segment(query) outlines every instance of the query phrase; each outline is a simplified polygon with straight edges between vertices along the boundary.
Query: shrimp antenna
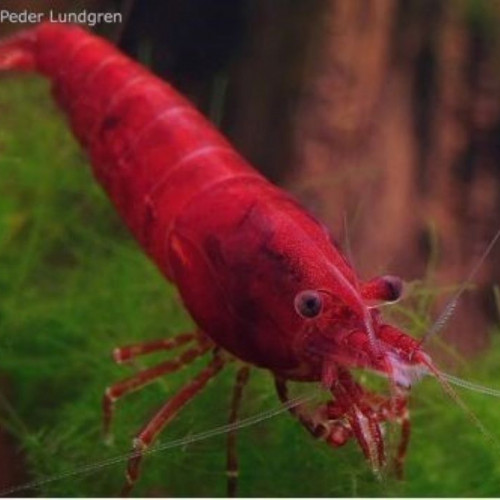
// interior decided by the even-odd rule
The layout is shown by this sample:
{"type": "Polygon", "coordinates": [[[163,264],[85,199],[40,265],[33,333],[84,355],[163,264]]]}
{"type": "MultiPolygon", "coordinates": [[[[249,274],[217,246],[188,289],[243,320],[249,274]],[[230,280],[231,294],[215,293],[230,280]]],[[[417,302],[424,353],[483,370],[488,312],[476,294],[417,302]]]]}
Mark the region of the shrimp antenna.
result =
{"type": "Polygon", "coordinates": [[[450,383],[459,387],[470,390],[474,392],[483,394],[498,398],[500,398],[500,390],[492,388],[466,380],[457,377],[453,375],[441,372],[441,376],[445,379],[450,383]]]}
{"type": "Polygon", "coordinates": [[[291,409],[315,398],[319,391],[315,391],[307,395],[296,397],[277,407],[254,415],[230,424],[228,424],[195,434],[163,443],[148,450],[123,454],[99,461],[87,464],[50,476],[9,488],[0,491],[0,497],[9,497],[18,492],[30,489],[34,489],[46,484],[71,477],[84,475],[94,473],[100,470],[128,460],[135,457],[149,455],[162,451],[187,445],[236,430],[254,425],[291,409]]]}
{"type": "MultiPolygon", "coordinates": [[[[376,355],[380,354],[380,348],[377,337],[375,333],[372,320],[369,311],[369,307],[364,306],[363,309],[364,324],[368,334],[368,336],[372,350],[376,355]]],[[[349,261],[352,265],[354,264],[348,224],[347,216],[347,212],[345,210],[343,213],[343,226],[345,250],[349,261]]],[[[360,283],[356,282],[356,288],[360,289],[359,288],[359,284],[360,283]]]]}
{"type": "Polygon", "coordinates": [[[343,230],[343,243],[345,254],[350,263],[354,266],[354,259],[353,255],[351,242],[347,212],[344,209],[343,214],[342,222],[343,230]]]}
{"type": "Polygon", "coordinates": [[[449,383],[449,378],[455,379],[455,377],[449,375],[441,372],[430,362],[426,361],[423,361],[424,363],[434,375],[444,391],[462,410],[473,424],[483,435],[490,443],[498,449],[499,447],[499,443],[491,433],[484,425],[477,416],[466,404],[459,396],[449,383]]]}
{"type": "Polygon", "coordinates": [[[459,300],[469,285],[500,237],[500,229],[499,229],[483,253],[470,272],[466,280],[462,284],[458,290],[449,302],[431,327],[421,339],[415,349],[421,348],[428,340],[441,331],[452,316],[455,311],[459,300]]]}

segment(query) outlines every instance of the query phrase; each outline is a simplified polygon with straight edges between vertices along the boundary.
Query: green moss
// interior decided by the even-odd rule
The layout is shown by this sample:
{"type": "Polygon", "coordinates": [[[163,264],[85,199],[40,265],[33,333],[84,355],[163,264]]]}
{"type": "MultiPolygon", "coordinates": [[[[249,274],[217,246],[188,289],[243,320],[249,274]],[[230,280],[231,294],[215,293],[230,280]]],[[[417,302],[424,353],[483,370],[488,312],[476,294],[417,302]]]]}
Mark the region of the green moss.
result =
{"type": "MultiPolygon", "coordinates": [[[[114,365],[109,355],[114,346],[175,334],[193,327],[171,286],[165,282],[123,228],[109,202],[94,181],[85,160],[48,95],[48,86],[38,79],[12,78],[0,83],[0,373],[7,382],[0,404],[2,422],[15,434],[26,453],[29,471],[35,481],[128,452],[132,436],[159,405],[202,365],[202,361],[119,402],[114,427],[116,441],[110,448],[101,439],[101,396],[106,386],[133,372],[134,368],[114,365]]],[[[413,434],[404,482],[374,479],[354,442],[336,451],[313,439],[291,418],[284,414],[239,432],[242,496],[491,496],[500,494],[500,454],[444,395],[435,382],[427,379],[413,391],[413,434]]],[[[225,495],[225,436],[218,437],[147,456],[135,495],[218,496],[225,495]]],[[[230,367],[201,395],[161,435],[162,443],[225,424],[235,367],[230,367]]],[[[78,475],[40,485],[33,493],[46,496],[116,496],[123,482],[124,461],[86,475],[78,475]]],[[[278,405],[269,374],[255,370],[245,398],[243,418],[278,405]]],[[[499,386],[498,341],[486,358],[468,368],[466,376],[499,386]]],[[[483,396],[466,394],[467,403],[496,434],[500,423],[500,404],[483,396]]],[[[415,313],[406,307],[399,311],[416,332],[422,332],[428,322],[427,310],[434,291],[420,288],[415,300],[415,313]]],[[[148,365],[148,359],[139,361],[135,368],[148,365]]]]}

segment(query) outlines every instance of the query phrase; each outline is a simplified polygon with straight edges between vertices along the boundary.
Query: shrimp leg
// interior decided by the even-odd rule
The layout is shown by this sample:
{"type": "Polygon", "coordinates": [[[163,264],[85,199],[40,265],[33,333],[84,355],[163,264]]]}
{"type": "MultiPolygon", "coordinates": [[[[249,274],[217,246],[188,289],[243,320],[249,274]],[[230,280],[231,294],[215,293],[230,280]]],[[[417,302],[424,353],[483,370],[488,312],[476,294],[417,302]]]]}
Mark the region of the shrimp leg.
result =
{"type": "Polygon", "coordinates": [[[140,465],[145,451],[154,441],[158,435],[164,428],[177,414],[180,410],[203,389],[211,379],[215,377],[223,367],[225,362],[216,352],[214,357],[207,367],[200,372],[187,384],[163,405],[153,417],[143,428],[138,434],[133,443],[133,454],[129,460],[127,466],[126,483],[123,488],[122,492],[122,496],[128,496],[139,476],[140,465]]]}
{"type": "Polygon", "coordinates": [[[172,337],[146,342],[137,343],[114,349],[113,354],[113,358],[117,364],[121,364],[129,361],[139,356],[162,350],[168,351],[184,345],[194,340],[196,337],[196,333],[183,333],[172,337]]]}
{"type": "MultiPolygon", "coordinates": [[[[319,437],[320,431],[318,428],[318,423],[315,422],[312,416],[303,411],[299,404],[299,406],[295,406],[289,407],[289,411],[294,417],[298,419],[301,424],[315,437],[319,437]]],[[[278,396],[280,400],[283,404],[287,404],[289,401],[287,381],[284,379],[279,377],[275,377],[275,386],[278,396]]]]}
{"type": "MultiPolygon", "coordinates": [[[[228,433],[227,444],[227,463],[228,497],[233,498],[237,496],[238,480],[239,468],[236,445],[237,431],[238,430],[234,429],[228,433]]],[[[248,382],[250,370],[249,366],[245,365],[238,370],[235,385],[233,391],[231,406],[228,423],[233,424],[237,421],[239,409],[241,404],[242,396],[244,388],[248,382]]]]}
{"type": "Polygon", "coordinates": [[[118,399],[151,383],[164,375],[175,372],[179,370],[207,352],[210,348],[209,343],[201,344],[183,352],[180,356],[139,372],[107,388],[103,397],[103,424],[105,437],[109,442],[110,438],[109,433],[115,404],[118,399]]]}
{"type": "Polygon", "coordinates": [[[403,480],[404,472],[404,463],[409,443],[411,431],[411,422],[409,416],[409,412],[406,401],[405,399],[404,405],[401,412],[399,417],[401,428],[401,436],[396,457],[394,459],[394,465],[396,477],[403,480]]]}
{"type": "MultiPolygon", "coordinates": [[[[333,446],[338,447],[342,446],[352,437],[356,437],[365,455],[375,470],[379,470],[385,462],[385,456],[380,423],[383,419],[377,412],[379,406],[373,406],[370,393],[366,392],[349,376],[348,372],[340,371],[339,376],[332,385],[332,391],[337,400],[319,408],[313,414],[309,414],[298,406],[289,410],[313,436],[324,440],[333,446]]],[[[289,401],[286,381],[275,377],[275,384],[279,398],[284,404],[289,401]]],[[[406,448],[402,447],[403,456],[406,448]]]]}

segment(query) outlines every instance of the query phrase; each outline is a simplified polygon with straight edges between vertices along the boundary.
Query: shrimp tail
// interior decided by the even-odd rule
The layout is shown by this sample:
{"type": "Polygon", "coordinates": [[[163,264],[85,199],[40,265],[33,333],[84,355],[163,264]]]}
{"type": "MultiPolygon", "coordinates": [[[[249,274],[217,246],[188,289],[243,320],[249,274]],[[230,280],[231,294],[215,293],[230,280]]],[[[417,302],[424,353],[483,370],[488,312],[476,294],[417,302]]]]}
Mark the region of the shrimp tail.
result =
{"type": "Polygon", "coordinates": [[[37,28],[34,29],[24,30],[4,39],[0,43],[0,71],[11,71],[30,72],[36,70],[36,56],[37,28]]]}

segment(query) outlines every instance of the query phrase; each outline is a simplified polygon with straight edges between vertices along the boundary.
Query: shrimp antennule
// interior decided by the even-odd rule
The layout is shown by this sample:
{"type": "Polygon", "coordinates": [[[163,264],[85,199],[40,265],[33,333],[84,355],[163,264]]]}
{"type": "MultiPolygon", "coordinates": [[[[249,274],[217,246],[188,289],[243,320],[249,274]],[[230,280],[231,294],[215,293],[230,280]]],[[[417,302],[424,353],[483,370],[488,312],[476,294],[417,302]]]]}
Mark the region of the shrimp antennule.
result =
{"type": "Polygon", "coordinates": [[[450,383],[459,387],[470,390],[474,392],[488,395],[493,397],[500,398],[500,390],[496,389],[476,383],[468,381],[447,373],[441,372],[441,376],[445,379],[450,383]]]}
{"type": "Polygon", "coordinates": [[[440,332],[455,312],[459,300],[480,268],[500,237],[500,228],[494,236],[483,253],[470,272],[466,280],[462,284],[458,290],[449,302],[431,327],[421,339],[418,345],[419,348],[423,346],[431,338],[440,332]]]}
{"type": "Polygon", "coordinates": [[[441,372],[431,362],[424,358],[422,359],[422,363],[427,366],[444,391],[463,411],[476,428],[481,432],[488,441],[496,447],[500,447],[500,445],[496,439],[484,425],[479,418],[466,404],[460,397],[450,384],[449,378],[456,378],[441,372]]]}

